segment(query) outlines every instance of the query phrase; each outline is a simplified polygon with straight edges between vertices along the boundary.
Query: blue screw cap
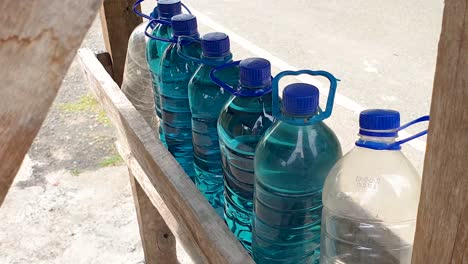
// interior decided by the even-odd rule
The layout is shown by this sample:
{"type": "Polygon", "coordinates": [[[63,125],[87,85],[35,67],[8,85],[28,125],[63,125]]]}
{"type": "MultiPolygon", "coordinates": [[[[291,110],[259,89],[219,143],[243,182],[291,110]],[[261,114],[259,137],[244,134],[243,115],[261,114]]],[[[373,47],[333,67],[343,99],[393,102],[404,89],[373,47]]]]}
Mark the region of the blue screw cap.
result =
{"type": "Polygon", "coordinates": [[[198,33],[196,17],[190,14],[178,14],[180,15],[173,16],[171,20],[173,33],[174,36],[190,36],[194,35],[198,33]]]}
{"type": "Polygon", "coordinates": [[[394,137],[399,133],[395,130],[400,127],[400,114],[398,111],[383,109],[370,109],[361,112],[359,120],[360,129],[359,133],[362,135],[382,137],[394,137]]]}
{"type": "Polygon", "coordinates": [[[218,32],[212,32],[214,33],[209,33],[203,36],[201,41],[202,51],[203,55],[207,57],[223,57],[229,54],[230,52],[230,41],[228,35],[218,32]]]}
{"type": "Polygon", "coordinates": [[[182,13],[182,9],[180,0],[158,0],[156,9],[157,7],[158,14],[160,18],[165,18],[169,19],[176,15],[180,14],[182,13]]]}
{"type": "Polygon", "coordinates": [[[315,114],[317,112],[319,103],[319,92],[318,88],[312,85],[304,83],[295,83],[286,86],[283,91],[283,96],[282,100],[283,104],[283,111],[290,115],[301,116],[307,116],[315,114]]]}
{"type": "Polygon", "coordinates": [[[269,61],[265,59],[261,58],[248,58],[250,59],[245,59],[241,61],[239,65],[240,77],[240,82],[242,86],[247,87],[259,87],[269,85],[271,84],[271,65],[269,61]]]}

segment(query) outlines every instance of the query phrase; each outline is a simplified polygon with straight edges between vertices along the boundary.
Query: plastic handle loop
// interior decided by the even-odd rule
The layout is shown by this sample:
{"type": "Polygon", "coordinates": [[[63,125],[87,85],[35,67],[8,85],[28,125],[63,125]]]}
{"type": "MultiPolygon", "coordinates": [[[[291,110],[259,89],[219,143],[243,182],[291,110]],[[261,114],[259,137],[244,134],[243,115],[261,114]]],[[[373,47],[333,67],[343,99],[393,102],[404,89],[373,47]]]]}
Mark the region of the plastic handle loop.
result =
{"type": "Polygon", "coordinates": [[[326,71],[298,70],[300,71],[285,71],[280,73],[273,79],[272,88],[272,111],[274,117],[280,120],[294,125],[303,126],[309,125],[317,122],[321,121],[330,117],[332,112],[336,92],[337,84],[339,80],[330,73],[326,71]],[[319,106],[317,115],[299,120],[296,116],[295,118],[289,117],[284,116],[281,112],[281,108],[279,100],[279,82],[283,77],[290,76],[295,76],[305,74],[313,76],[322,76],[328,79],[330,83],[329,92],[325,110],[323,112],[319,106]]]}
{"type": "MultiPolygon", "coordinates": [[[[430,117],[429,115],[425,115],[410,122],[404,125],[397,129],[397,131],[400,131],[405,129],[415,124],[427,121],[430,121],[430,117]]],[[[399,146],[407,142],[425,135],[428,133],[428,130],[426,129],[414,135],[404,139],[398,141],[390,145],[395,145],[399,146]]]]}
{"type": "Polygon", "coordinates": [[[212,69],[210,73],[210,77],[212,81],[233,95],[237,97],[256,97],[261,96],[267,94],[271,92],[271,85],[266,86],[262,89],[256,89],[242,88],[240,84],[237,88],[231,86],[219,79],[215,74],[220,71],[229,68],[236,67],[241,63],[240,59],[239,61],[230,62],[212,69]]]}
{"type": "MultiPolygon", "coordinates": [[[[145,28],[145,35],[149,38],[153,40],[155,40],[172,43],[177,43],[177,40],[173,38],[171,39],[162,38],[154,36],[153,35],[153,34],[148,33],[148,30],[153,24],[158,23],[159,23],[159,19],[151,19],[148,23],[145,28]]],[[[152,30],[154,31],[154,27],[153,26],[152,30]]]]}
{"type": "Polygon", "coordinates": [[[152,17],[140,12],[138,9],[138,6],[145,0],[137,0],[133,5],[132,9],[135,14],[141,17],[145,18],[149,20],[150,20],[154,19],[152,17]]]}
{"type": "MultiPolygon", "coordinates": [[[[154,18],[143,13],[138,10],[138,6],[145,0],[138,0],[133,4],[132,8],[133,12],[139,16],[149,20],[153,20],[154,18]]],[[[192,14],[188,7],[185,4],[181,3],[181,6],[190,14],[192,14]]],[[[164,21],[163,20],[163,24],[166,24],[170,25],[170,22],[164,21]]],[[[158,14],[154,14],[156,19],[157,16],[158,18],[158,14]]],[[[157,10],[156,7],[155,10],[157,10]]]]}
{"type": "Polygon", "coordinates": [[[177,41],[177,54],[182,58],[186,60],[195,62],[201,64],[205,63],[203,59],[194,57],[188,55],[183,52],[182,47],[184,44],[194,42],[201,43],[201,40],[198,38],[196,38],[188,36],[179,36],[178,40],[177,41]]]}
{"type": "MultiPolygon", "coordinates": [[[[407,142],[425,135],[429,132],[428,131],[427,129],[416,134],[404,139],[394,142],[395,143],[388,144],[377,142],[370,142],[359,140],[356,143],[357,146],[373,149],[378,150],[399,150],[401,149],[401,145],[407,142]]],[[[425,116],[420,117],[396,129],[397,132],[405,129],[415,124],[427,121],[431,120],[430,119],[429,115],[425,115],[425,116]]]]}
{"type": "Polygon", "coordinates": [[[189,9],[185,4],[181,3],[181,6],[189,13],[187,14],[192,14],[192,13],[189,9]]]}

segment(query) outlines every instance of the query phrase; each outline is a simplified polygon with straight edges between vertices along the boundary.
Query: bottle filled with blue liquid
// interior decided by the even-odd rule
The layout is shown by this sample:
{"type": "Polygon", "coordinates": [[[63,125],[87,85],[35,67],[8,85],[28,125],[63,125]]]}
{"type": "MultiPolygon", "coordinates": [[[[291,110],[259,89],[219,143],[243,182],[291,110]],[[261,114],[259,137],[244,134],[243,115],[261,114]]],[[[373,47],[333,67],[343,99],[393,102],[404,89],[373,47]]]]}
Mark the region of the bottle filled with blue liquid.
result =
{"type": "Polygon", "coordinates": [[[258,264],[269,263],[295,264],[306,263],[319,263],[320,253],[320,232],[322,205],[322,190],[325,179],[332,167],[342,154],[340,144],[334,132],[322,121],[331,114],[336,86],[336,79],[328,72],[303,70],[305,71],[280,73],[273,81],[273,113],[277,119],[259,143],[255,155],[255,180],[253,235],[253,258],[258,264]],[[281,113],[277,93],[279,80],[286,75],[296,75],[305,73],[312,75],[322,75],[330,80],[330,94],[328,98],[326,111],[322,112],[319,107],[319,91],[315,86],[303,83],[297,83],[286,86],[283,91],[281,113]]]}
{"type": "MultiPolygon", "coordinates": [[[[224,214],[223,177],[217,129],[217,123],[220,112],[231,96],[231,94],[215,83],[210,78],[210,71],[216,67],[223,65],[232,61],[232,54],[230,50],[230,44],[229,37],[223,33],[215,32],[204,35],[200,40],[202,49],[202,53],[201,58],[196,58],[186,57],[190,60],[198,61],[200,65],[189,82],[188,89],[190,108],[192,115],[192,129],[195,178],[195,184],[204,195],[213,207],[222,218],[224,214]]],[[[233,83],[238,80],[238,72],[237,68],[231,68],[222,72],[220,77],[229,83],[233,83]]],[[[179,52],[181,56],[185,56],[184,48],[182,45],[179,52]]]]}
{"type": "Polygon", "coordinates": [[[254,153],[260,139],[274,121],[271,106],[272,102],[271,91],[271,65],[269,61],[261,58],[250,58],[241,61],[225,65],[212,71],[212,79],[223,87],[233,95],[221,112],[218,121],[218,130],[224,179],[224,193],[225,205],[224,209],[225,221],[230,229],[247,250],[251,253],[252,229],[253,189],[254,181],[254,153]],[[228,68],[238,66],[239,72],[238,83],[234,86],[228,85],[222,81],[223,68],[228,68]]]}
{"type": "Polygon", "coordinates": [[[194,39],[199,37],[196,18],[190,14],[181,14],[172,17],[172,30],[173,34],[172,43],[168,46],[163,55],[161,63],[161,75],[160,92],[162,116],[166,142],[168,149],[176,159],[187,174],[193,180],[194,175],[193,164],[192,129],[191,127],[192,117],[189,104],[188,91],[188,84],[198,67],[198,63],[180,56],[177,50],[178,45],[182,47],[184,53],[191,57],[199,58],[201,53],[201,48],[199,42],[187,39],[175,43],[180,36],[185,36],[194,39]]]}
{"type": "Polygon", "coordinates": [[[336,163],[327,178],[323,193],[323,202],[321,256],[321,263],[330,264],[354,264],[369,263],[402,264],[411,263],[413,241],[416,227],[416,219],[420,193],[421,179],[414,167],[401,151],[401,144],[427,133],[427,129],[409,138],[397,141],[399,131],[413,124],[424,121],[428,121],[429,117],[425,116],[400,127],[400,115],[398,111],[383,109],[372,109],[361,112],[359,122],[360,126],[359,137],[354,148],[336,163]]]}
{"type": "MultiPolygon", "coordinates": [[[[180,0],[157,0],[157,6],[153,12],[153,14],[158,15],[157,19],[151,20],[150,25],[153,29],[151,35],[154,38],[150,38],[146,47],[146,56],[151,74],[153,86],[153,93],[155,104],[156,113],[159,119],[162,120],[160,93],[161,62],[161,60],[164,52],[170,44],[170,42],[159,40],[157,38],[169,39],[172,37],[171,18],[176,15],[181,14],[181,4],[180,0]]],[[[166,146],[164,132],[164,128],[162,124],[159,125],[159,137],[163,144],[166,146]]]]}

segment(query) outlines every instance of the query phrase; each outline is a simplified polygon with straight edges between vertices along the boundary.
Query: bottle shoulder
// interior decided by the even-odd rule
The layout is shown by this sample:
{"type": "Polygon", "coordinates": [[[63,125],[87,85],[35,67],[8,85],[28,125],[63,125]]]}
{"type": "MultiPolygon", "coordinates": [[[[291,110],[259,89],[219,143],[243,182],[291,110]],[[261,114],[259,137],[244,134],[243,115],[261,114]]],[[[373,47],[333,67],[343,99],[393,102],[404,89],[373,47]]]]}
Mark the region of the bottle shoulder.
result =
{"type": "MultiPolygon", "coordinates": [[[[261,137],[272,124],[274,120],[271,110],[271,97],[237,97],[233,96],[227,102],[221,111],[218,123],[218,128],[222,130],[227,137],[234,138],[240,136],[252,136],[261,137]]],[[[259,138],[255,139],[258,141],[259,138]]]]}
{"type": "Polygon", "coordinates": [[[341,147],[335,134],[324,122],[318,122],[309,126],[298,126],[277,120],[271,127],[265,136],[262,141],[262,148],[270,148],[274,147],[275,149],[283,147],[288,148],[294,147],[295,149],[300,148],[306,149],[309,148],[326,148],[335,149],[341,154],[341,147]]]}
{"type": "Polygon", "coordinates": [[[323,186],[325,179],[332,167],[342,154],[340,145],[334,133],[326,125],[321,122],[310,126],[295,126],[280,121],[276,121],[265,134],[256,149],[255,164],[256,177],[258,182],[278,191],[287,186],[285,192],[309,192],[321,190],[323,186]]]}
{"type": "Polygon", "coordinates": [[[332,212],[355,218],[365,218],[370,216],[387,221],[399,221],[414,220],[416,216],[420,193],[421,179],[414,167],[401,151],[377,150],[355,147],[334,165],[327,178],[324,186],[323,197],[324,203],[332,212]],[[356,208],[357,204],[361,210],[350,210],[350,208],[356,208]]]}

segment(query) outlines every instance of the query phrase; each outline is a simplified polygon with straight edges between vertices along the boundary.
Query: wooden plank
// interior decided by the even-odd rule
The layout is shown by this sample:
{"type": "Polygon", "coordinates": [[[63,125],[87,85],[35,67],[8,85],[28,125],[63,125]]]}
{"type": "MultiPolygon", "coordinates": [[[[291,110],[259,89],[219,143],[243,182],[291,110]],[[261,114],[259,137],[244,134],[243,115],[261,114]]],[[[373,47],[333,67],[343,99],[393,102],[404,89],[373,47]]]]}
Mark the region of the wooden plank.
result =
{"type": "Polygon", "coordinates": [[[468,162],[467,154],[468,148],[468,5],[468,0],[446,0],[442,25],[442,30],[439,43],[437,62],[432,99],[431,112],[427,149],[424,166],[424,172],[413,253],[412,264],[435,263],[439,264],[452,263],[468,263],[468,162]]]}
{"type": "Polygon", "coordinates": [[[119,86],[122,84],[123,75],[128,44],[128,40],[135,27],[142,23],[142,18],[133,13],[132,7],[135,0],[104,0],[100,13],[103,35],[106,48],[112,58],[113,72],[114,73],[113,78],[119,86]]]}
{"type": "Polygon", "coordinates": [[[2,83],[0,91],[0,206],[32,142],[40,128],[53,101],[64,76],[69,68],[76,51],[93,21],[100,4],[100,0],[38,0],[34,1],[0,1],[1,14],[0,19],[0,79],[2,83]]]}
{"type": "Polygon", "coordinates": [[[178,263],[176,251],[176,242],[174,237],[156,208],[153,205],[139,184],[134,177],[131,170],[129,170],[129,176],[132,189],[139,226],[141,239],[144,252],[145,260],[145,264],[154,264],[158,263],[158,260],[164,260],[164,262],[169,264],[178,263]]]}
{"type": "Polygon", "coordinates": [[[184,226],[180,225],[171,213],[149,180],[149,177],[144,172],[140,165],[132,155],[128,147],[117,143],[116,146],[119,153],[123,158],[130,172],[136,181],[145,193],[147,197],[155,208],[156,208],[170,230],[175,237],[178,244],[180,243],[184,249],[186,253],[190,256],[194,263],[207,263],[207,261],[203,254],[188,233],[184,226]]]}
{"type": "Polygon", "coordinates": [[[185,228],[210,263],[254,263],[250,257],[223,222],[190,180],[172,156],[164,147],[148,125],[99,63],[92,52],[86,49],[82,49],[78,52],[80,60],[92,90],[110,117],[120,136],[120,140],[127,140],[121,144],[129,146],[131,152],[139,163],[151,183],[179,224],[185,228]]]}

